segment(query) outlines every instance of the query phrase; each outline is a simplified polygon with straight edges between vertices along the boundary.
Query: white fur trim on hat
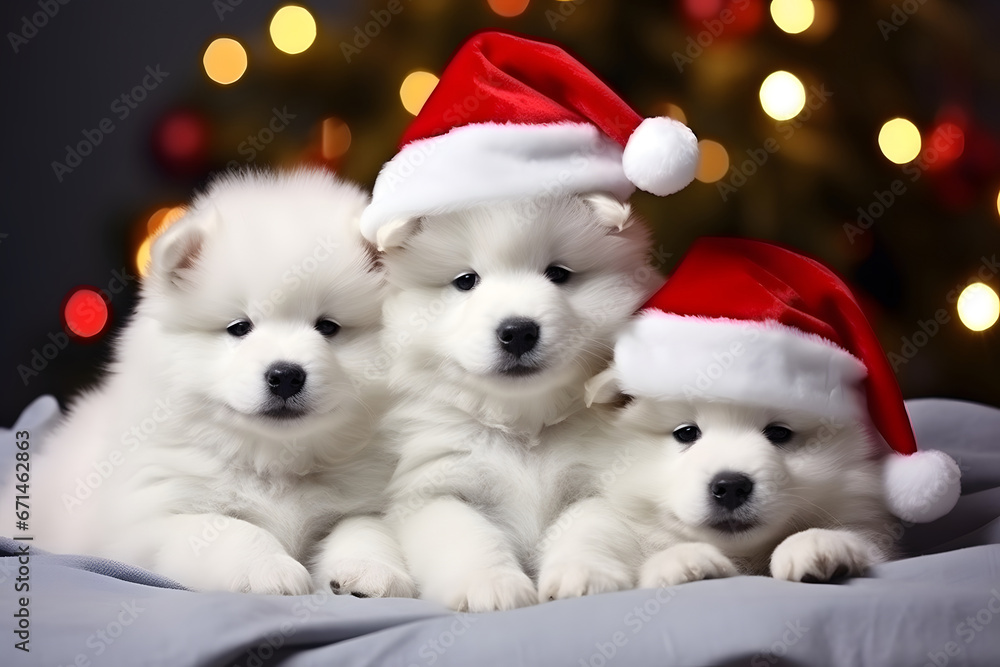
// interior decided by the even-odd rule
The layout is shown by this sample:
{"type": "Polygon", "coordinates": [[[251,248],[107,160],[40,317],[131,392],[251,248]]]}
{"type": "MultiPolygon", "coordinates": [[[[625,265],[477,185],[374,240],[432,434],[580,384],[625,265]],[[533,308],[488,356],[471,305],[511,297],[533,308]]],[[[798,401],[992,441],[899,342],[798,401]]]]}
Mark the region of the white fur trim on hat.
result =
{"type": "Polygon", "coordinates": [[[623,169],[628,179],[640,189],[659,196],[667,196],[684,188],[694,179],[699,161],[698,141],[692,131],[684,124],[667,117],[645,118],[629,138],[623,154],[623,169]]]}
{"type": "Polygon", "coordinates": [[[456,127],[444,135],[409,142],[382,168],[373,188],[372,202],[361,218],[361,231],[370,242],[376,242],[379,228],[392,221],[424,215],[442,213],[503,200],[527,199],[544,195],[556,196],[598,192],[606,192],[625,202],[636,187],[626,178],[622,165],[622,148],[590,123],[526,124],[481,123],[456,127]]]}
{"type": "Polygon", "coordinates": [[[956,504],[961,492],[960,471],[956,462],[945,453],[937,450],[921,450],[909,455],[889,454],[884,463],[883,474],[886,502],[892,514],[904,520],[919,523],[930,522],[947,514],[956,504]]]}
{"type": "Polygon", "coordinates": [[[703,398],[768,406],[777,406],[836,419],[867,419],[864,390],[861,382],[866,375],[866,368],[857,358],[822,337],[771,321],[762,322],[678,315],[650,309],[640,314],[619,337],[615,347],[614,367],[620,387],[627,394],[663,399],[703,398]]]}

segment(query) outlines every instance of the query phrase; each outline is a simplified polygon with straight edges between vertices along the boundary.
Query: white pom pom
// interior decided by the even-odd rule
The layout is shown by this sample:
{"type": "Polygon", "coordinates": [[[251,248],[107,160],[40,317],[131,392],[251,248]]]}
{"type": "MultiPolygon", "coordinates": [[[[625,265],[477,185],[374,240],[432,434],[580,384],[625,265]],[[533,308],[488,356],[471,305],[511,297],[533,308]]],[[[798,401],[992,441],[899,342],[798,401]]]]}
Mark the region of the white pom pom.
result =
{"type": "Polygon", "coordinates": [[[668,117],[654,117],[643,120],[629,138],[623,154],[623,167],[626,177],[640,189],[659,196],[670,195],[686,187],[694,178],[699,160],[698,142],[692,131],[684,124],[668,117]]]}
{"type": "Polygon", "coordinates": [[[935,450],[923,450],[910,455],[891,454],[886,458],[883,471],[883,478],[887,505],[894,515],[907,521],[922,523],[933,521],[947,514],[955,506],[960,494],[960,471],[955,461],[943,452],[935,450]]]}

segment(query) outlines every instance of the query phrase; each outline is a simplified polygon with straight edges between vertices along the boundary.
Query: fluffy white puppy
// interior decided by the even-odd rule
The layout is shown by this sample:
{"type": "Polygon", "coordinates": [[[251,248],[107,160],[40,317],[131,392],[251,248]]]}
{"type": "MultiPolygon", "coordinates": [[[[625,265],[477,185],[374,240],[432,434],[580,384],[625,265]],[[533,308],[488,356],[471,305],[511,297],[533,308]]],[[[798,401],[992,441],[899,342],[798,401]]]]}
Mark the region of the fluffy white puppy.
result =
{"type": "Polygon", "coordinates": [[[741,574],[766,574],[793,581],[824,581],[863,573],[866,568],[889,558],[879,534],[889,520],[882,493],[880,464],[872,456],[875,447],[865,425],[850,421],[831,420],[791,411],[704,400],[666,401],[639,396],[621,411],[611,432],[614,441],[629,443],[624,447],[629,465],[608,480],[607,498],[631,523],[640,540],[639,586],[654,587],[741,574]]]}
{"type": "Polygon", "coordinates": [[[390,487],[393,500],[390,513],[413,576],[424,597],[460,610],[481,611],[512,608],[536,602],[536,549],[543,530],[566,504],[586,492],[568,459],[544,444],[554,426],[582,408],[583,383],[607,364],[613,333],[663,280],[647,266],[648,236],[642,225],[633,225],[629,207],[601,194],[509,202],[411,220],[392,231],[398,244],[384,254],[391,289],[385,305],[386,351],[391,358],[390,381],[401,400],[387,415],[386,428],[395,434],[401,460],[390,487]]]}
{"type": "MultiPolygon", "coordinates": [[[[399,562],[370,564],[363,579],[352,576],[351,545],[317,544],[344,515],[378,512],[392,462],[378,447],[367,447],[381,402],[379,386],[364,375],[378,353],[384,277],[356,226],[368,199],[360,189],[317,170],[273,175],[262,173],[220,177],[193,201],[185,216],[156,240],[136,311],[116,342],[114,361],[101,385],[79,397],[36,461],[34,527],[39,547],[111,557],[151,569],[196,589],[292,594],[309,592],[314,583],[306,566],[313,558],[317,585],[334,581],[361,595],[403,594],[413,589],[399,562]]],[[[376,522],[367,529],[383,535],[376,522]]]]}

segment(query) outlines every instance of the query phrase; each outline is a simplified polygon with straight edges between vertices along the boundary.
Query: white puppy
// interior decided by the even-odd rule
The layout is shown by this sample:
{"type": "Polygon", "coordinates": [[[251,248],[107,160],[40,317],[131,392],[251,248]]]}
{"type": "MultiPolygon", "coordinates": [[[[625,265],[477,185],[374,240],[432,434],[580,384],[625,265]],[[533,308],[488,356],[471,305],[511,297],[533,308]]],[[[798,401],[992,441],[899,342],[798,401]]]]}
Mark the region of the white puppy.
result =
{"type": "Polygon", "coordinates": [[[403,242],[384,254],[391,288],[385,306],[386,352],[394,357],[389,378],[401,401],[387,416],[387,429],[396,433],[401,460],[391,486],[393,518],[410,568],[423,597],[468,611],[507,609],[536,602],[536,549],[543,530],[566,504],[586,492],[564,457],[544,444],[554,426],[582,408],[583,382],[606,365],[614,332],[663,280],[647,267],[648,237],[641,225],[632,226],[629,207],[601,194],[497,204],[412,220],[392,232],[403,242]]]}
{"type": "Polygon", "coordinates": [[[864,425],[851,421],[837,421],[791,411],[704,400],[666,401],[640,396],[622,410],[608,438],[624,444],[630,464],[608,481],[607,498],[629,520],[640,539],[643,563],[638,577],[641,587],[657,587],[701,579],[746,574],[766,574],[793,581],[825,581],[859,573],[889,557],[876,537],[889,518],[883,500],[880,463],[873,458],[874,445],[864,425]]]}
{"type": "Polygon", "coordinates": [[[390,562],[370,565],[367,580],[351,576],[351,554],[318,551],[317,544],[340,516],[378,511],[392,463],[386,453],[368,446],[374,419],[381,408],[380,387],[365,380],[365,372],[378,353],[384,277],[356,227],[367,198],[360,189],[318,170],[220,177],[194,201],[185,216],[156,240],[137,310],[115,344],[115,360],[101,385],[78,399],[37,460],[34,515],[37,545],[57,551],[96,554],[143,566],[193,588],[287,594],[307,593],[314,585],[305,564],[315,557],[316,581],[325,587],[332,579],[361,595],[404,594],[412,589],[407,576],[390,562]]]}

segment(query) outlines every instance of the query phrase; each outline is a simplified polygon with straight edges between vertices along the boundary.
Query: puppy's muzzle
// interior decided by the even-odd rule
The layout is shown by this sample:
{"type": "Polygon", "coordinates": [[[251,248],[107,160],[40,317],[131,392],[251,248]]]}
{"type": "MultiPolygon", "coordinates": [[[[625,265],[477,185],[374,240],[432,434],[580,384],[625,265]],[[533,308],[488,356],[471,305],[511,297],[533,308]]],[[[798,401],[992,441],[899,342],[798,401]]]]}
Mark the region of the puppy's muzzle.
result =
{"type": "Polygon", "coordinates": [[[754,485],[753,480],[745,474],[727,471],[715,475],[710,482],[708,490],[711,497],[715,504],[728,511],[734,511],[748,501],[753,491],[754,485]]]}

